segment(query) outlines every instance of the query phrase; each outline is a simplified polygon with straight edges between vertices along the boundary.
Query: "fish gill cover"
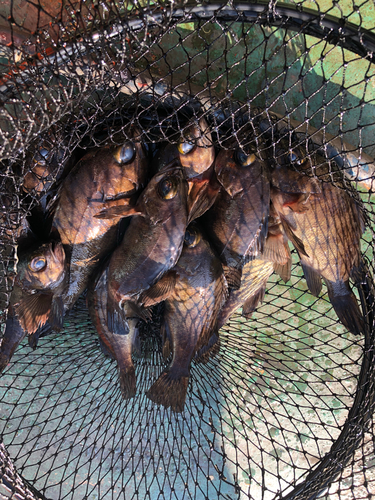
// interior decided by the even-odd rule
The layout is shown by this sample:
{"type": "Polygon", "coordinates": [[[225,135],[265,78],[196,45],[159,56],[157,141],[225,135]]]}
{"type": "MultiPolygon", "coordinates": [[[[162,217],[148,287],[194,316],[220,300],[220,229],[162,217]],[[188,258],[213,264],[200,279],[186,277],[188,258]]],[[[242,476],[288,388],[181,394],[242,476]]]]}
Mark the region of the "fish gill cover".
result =
{"type": "Polygon", "coordinates": [[[375,190],[374,91],[375,16],[373,2],[262,2],[68,1],[15,0],[0,6],[1,265],[0,280],[1,331],[0,362],[0,498],[29,499],[314,499],[357,499],[375,496],[374,431],[374,194],[375,190]]]}

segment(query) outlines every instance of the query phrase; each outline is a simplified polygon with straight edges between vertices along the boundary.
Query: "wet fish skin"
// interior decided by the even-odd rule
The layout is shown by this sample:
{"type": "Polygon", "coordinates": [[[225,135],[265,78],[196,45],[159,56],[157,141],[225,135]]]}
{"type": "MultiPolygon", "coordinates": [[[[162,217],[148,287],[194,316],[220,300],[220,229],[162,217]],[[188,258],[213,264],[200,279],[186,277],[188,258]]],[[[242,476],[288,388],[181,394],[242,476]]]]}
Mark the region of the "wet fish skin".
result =
{"type": "MultiPolygon", "coordinates": [[[[273,187],[271,196],[273,204],[281,220],[286,234],[298,251],[306,280],[311,293],[317,296],[321,290],[321,278],[323,278],[327,286],[330,300],[340,320],[348,330],[355,334],[359,334],[365,330],[364,319],[361,313],[356,299],[349,285],[349,278],[354,276],[361,264],[360,239],[364,229],[363,217],[358,203],[345,191],[328,182],[319,179],[319,175],[323,179],[330,167],[320,155],[316,154],[314,166],[321,192],[311,193],[301,202],[300,193],[294,193],[296,199],[290,200],[290,194],[273,187]]],[[[287,181],[289,169],[285,165],[283,173],[287,181]]],[[[272,175],[272,181],[277,174],[276,170],[272,175]]],[[[303,170],[300,175],[304,177],[303,170]]]]}
{"type": "Polygon", "coordinates": [[[53,326],[58,327],[63,313],[63,305],[61,297],[66,284],[67,270],[64,251],[61,243],[51,242],[20,252],[19,256],[18,269],[10,299],[8,314],[3,340],[0,347],[0,370],[4,368],[11,358],[16,348],[26,335],[32,336],[48,322],[53,326]]]}
{"type": "Polygon", "coordinates": [[[267,164],[253,153],[238,157],[240,150],[221,150],[215,159],[215,170],[217,178],[221,185],[221,190],[214,204],[204,217],[205,228],[212,243],[226,269],[226,274],[229,285],[237,289],[240,285],[241,269],[247,256],[254,257],[262,251],[267,232],[270,198],[270,189],[268,168],[267,164]]]}
{"type": "Polygon", "coordinates": [[[65,307],[65,311],[69,310],[87,286],[90,275],[104,256],[113,250],[117,242],[118,220],[108,219],[98,219],[93,216],[102,209],[112,207],[128,205],[134,203],[134,198],[143,187],[146,182],[148,171],[148,159],[142,144],[138,139],[138,131],[134,130],[130,135],[132,140],[126,141],[122,146],[116,147],[111,146],[94,150],[85,155],[69,174],[62,185],[58,196],[53,223],[53,228],[58,231],[65,249],[69,266],[69,284],[63,298],[65,307]]]}
{"type": "Polygon", "coordinates": [[[215,152],[210,131],[207,123],[203,117],[197,123],[193,122],[186,127],[178,144],[166,144],[161,147],[157,153],[154,160],[154,171],[159,172],[166,168],[170,168],[171,164],[175,162],[182,165],[185,178],[188,182],[188,201],[189,223],[203,215],[213,204],[219,192],[219,187],[214,174],[213,165],[215,157],[215,152]]]}
{"type": "MultiPolygon", "coordinates": [[[[134,319],[142,317],[142,308],[138,302],[139,296],[174,266],[180,255],[187,223],[187,183],[180,168],[172,168],[155,175],[141,194],[135,206],[131,208],[124,206],[113,207],[98,214],[99,217],[112,217],[116,219],[123,216],[133,216],[122,242],[113,253],[108,264],[106,327],[112,339],[124,338],[128,337],[130,322],[135,328],[134,319]]],[[[131,397],[135,389],[135,375],[132,368],[131,356],[132,342],[128,342],[127,346],[118,349],[123,353],[127,353],[121,369],[122,391],[124,397],[131,397]]]]}
{"type": "Polygon", "coordinates": [[[134,208],[122,207],[102,212],[100,216],[110,216],[119,217],[129,215],[133,215],[124,239],[121,244],[113,253],[109,264],[108,291],[111,298],[117,303],[128,300],[136,303],[140,294],[151,286],[176,264],[181,252],[187,223],[187,183],[183,176],[181,168],[173,168],[168,171],[159,173],[154,176],[140,196],[134,208]],[[172,190],[166,195],[160,193],[163,188],[172,190]]]}
{"type": "Polygon", "coordinates": [[[375,164],[372,158],[360,149],[342,140],[342,137],[336,137],[329,133],[324,129],[319,130],[311,126],[309,122],[302,123],[292,119],[287,119],[281,115],[276,113],[268,113],[269,116],[263,113],[257,113],[259,117],[257,121],[260,132],[272,140],[272,136],[289,138],[293,137],[293,142],[298,144],[303,147],[308,144],[310,153],[315,151],[322,156],[334,162],[348,179],[354,182],[371,193],[375,193],[375,164]]]}
{"type": "Polygon", "coordinates": [[[136,392],[136,380],[135,369],[132,358],[133,351],[139,351],[138,323],[139,317],[124,318],[123,330],[119,333],[109,331],[107,324],[107,315],[108,263],[95,277],[90,280],[87,296],[87,304],[92,321],[97,330],[102,348],[103,352],[108,355],[117,362],[121,394],[124,399],[129,399],[135,396],[136,392]]]}
{"type": "Polygon", "coordinates": [[[180,258],[175,267],[150,289],[143,294],[141,298],[148,305],[154,304],[160,299],[165,301],[165,307],[163,319],[165,335],[171,346],[173,356],[170,366],[162,372],[157,380],[146,393],[147,397],[157,404],[169,407],[175,412],[182,412],[184,408],[190,374],[190,364],[195,354],[206,346],[210,340],[213,332],[216,328],[217,315],[227,296],[227,285],[220,261],[210,247],[209,243],[202,235],[197,225],[190,225],[188,229],[184,247],[180,258]]]}

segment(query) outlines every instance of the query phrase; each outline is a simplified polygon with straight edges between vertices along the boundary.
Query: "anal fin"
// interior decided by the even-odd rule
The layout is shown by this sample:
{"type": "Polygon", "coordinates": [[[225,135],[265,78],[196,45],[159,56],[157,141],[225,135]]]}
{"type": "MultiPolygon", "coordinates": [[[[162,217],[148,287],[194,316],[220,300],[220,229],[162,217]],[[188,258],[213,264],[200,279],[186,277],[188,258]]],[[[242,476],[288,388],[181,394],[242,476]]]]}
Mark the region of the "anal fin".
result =
{"type": "Polygon", "coordinates": [[[250,319],[252,315],[259,303],[262,303],[264,299],[266,287],[266,283],[263,284],[258,290],[245,301],[242,307],[242,314],[246,319],[250,319]]]}
{"type": "Polygon", "coordinates": [[[120,386],[122,397],[126,400],[131,398],[136,395],[136,379],[135,370],[134,366],[129,366],[126,370],[119,366],[118,369],[120,386]]]}
{"type": "Polygon", "coordinates": [[[305,264],[301,261],[302,266],[305,279],[310,292],[316,297],[320,294],[322,287],[321,275],[311,267],[305,264]]]}

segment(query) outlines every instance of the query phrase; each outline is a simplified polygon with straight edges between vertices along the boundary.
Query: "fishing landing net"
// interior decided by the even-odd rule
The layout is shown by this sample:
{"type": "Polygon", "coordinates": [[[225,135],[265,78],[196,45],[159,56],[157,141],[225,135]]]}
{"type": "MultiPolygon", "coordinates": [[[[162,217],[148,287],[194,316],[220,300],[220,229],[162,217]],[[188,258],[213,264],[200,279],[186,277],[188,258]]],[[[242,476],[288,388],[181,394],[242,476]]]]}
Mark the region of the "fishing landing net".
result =
{"type": "MultiPolygon", "coordinates": [[[[177,413],[151,402],[144,394],[165,366],[156,324],[142,333],[142,354],[135,359],[138,385],[136,398],[126,401],[121,398],[115,362],[104,356],[82,297],[66,317],[62,331],[41,336],[34,351],[25,339],[0,377],[0,464],[0,498],[25,499],[253,499],[362,499],[375,497],[374,426],[374,326],[371,300],[367,297],[360,303],[366,322],[366,334],[354,336],[338,321],[324,286],[318,298],[309,293],[297,253],[292,251],[292,278],[285,284],[275,272],[269,279],[264,301],[248,321],[237,311],[220,331],[220,352],[206,364],[193,363],[184,412],[177,413]]],[[[41,154],[52,167],[45,190],[58,186],[69,168],[92,147],[123,143],[130,126],[137,127],[151,152],[164,142],[177,143],[190,121],[205,116],[217,151],[226,147],[231,136],[246,150],[242,128],[251,125],[259,151],[265,138],[274,147],[283,136],[294,147],[295,137],[308,153],[319,147],[332,169],[345,171],[340,186],[363,203],[366,228],[361,240],[361,251],[370,275],[374,276],[374,196],[369,188],[374,166],[367,163],[365,154],[374,157],[375,47],[375,15],[373,2],[257,2],[199,3],[102,1],[98,2],[15,1],[0,6],[0,45],[1,251],[1,308],[3,328],[17,267],[17,242],[24,219],[31,221],[45,191],[36,189],[44,172],[29,173],[41,154]],[[357,163],[342,162],[342,155],[332,159],[331,140],[357,157],[357,163]]]]}

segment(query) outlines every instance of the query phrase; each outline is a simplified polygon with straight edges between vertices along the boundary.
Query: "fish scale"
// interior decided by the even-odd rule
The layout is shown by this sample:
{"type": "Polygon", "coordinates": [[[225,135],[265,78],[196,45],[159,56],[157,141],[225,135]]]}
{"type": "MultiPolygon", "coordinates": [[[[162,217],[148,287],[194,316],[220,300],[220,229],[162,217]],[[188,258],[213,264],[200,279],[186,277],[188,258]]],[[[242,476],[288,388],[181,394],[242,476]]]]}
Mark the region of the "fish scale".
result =
{"type": "MultiPolygon", "coordinates": [[[[359,205],[347,192],[324,180],[330,167],[323,158],[317,154],[313,157],[316,176],[313,183],[318,183],[320,189],[309,193],[307,199],[302,189],[298,194],[298,173],[286,164],[277,167],[272,174],[272,184],[278,186],[282,185],[283,190],[273,187],[271,191],[271,198],[276,211],[280,217],[286,234],[296,248],[299,254],[305,277],[311,293],[318,295],[321,289],[321,278],[323,278],[327,286],[329,298],[340,320],[349,331],[357,335],[365,330],[364,320],[355,297],[349,285],[349,278],[355,276],[356,285],[367,280],[366,276],[358,277],[364,268],[361,263],[360,242],[364,224],[359,205]],[[290,175],[291,183],[288,190],[288,179],[290,175]]],[[[308,162],[303,162],[300,167],[302,171],[300,175],[301,183],[305,182],[304,168],[308,170],[310,166],[308,162]]]]}

